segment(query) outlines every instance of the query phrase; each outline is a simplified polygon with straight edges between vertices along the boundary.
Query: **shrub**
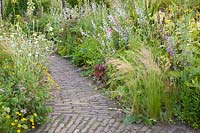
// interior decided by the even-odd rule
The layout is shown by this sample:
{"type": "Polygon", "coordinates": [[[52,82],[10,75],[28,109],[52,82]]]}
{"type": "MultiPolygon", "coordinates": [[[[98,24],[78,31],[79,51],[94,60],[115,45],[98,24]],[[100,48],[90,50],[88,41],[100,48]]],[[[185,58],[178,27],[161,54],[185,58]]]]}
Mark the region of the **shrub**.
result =
{"type": "Polygon", "coordinates": [[[179,119],[186,122],[192,126],[194,128],[200,128],[200,117],[199,119],[200,113],[200,107],[199,109],[200,103],[200,85],[199,87],[200,70],[199,66],[195,67],[186,67],[184,71],[182,72],[181,81],[181,87],[180,97],[180,101],[178,105],[178,109],[177,111],[179,119]]]}
{"type": "Polygon", "coordinates": [[[81,39],[82,37],[80,33],[79,32],[79,25],[77,21],[75,21],[71,20],[73,21],[68,21],[63,28],[63,30],[58,38],[58,40],[61,40],[58,43],[58,53],[62,56],[72,56],[72,55],[75,51],[75,50],[79,45],[80,42],[81,44],[81,39]]]}
{"type": "Polygon", "coordinates": [[[81,66],[85,65],[88,66],[94,66],[98,64],[101,64],[103,60],[103,56],[100,50],[100,44],[93,38],[85,38],[84,40],[83,38],[83,43],[78,47],[77,48],[73,54],[72,53],[73,58],[74,59],[72,59],[75,64],[81,66]]]}

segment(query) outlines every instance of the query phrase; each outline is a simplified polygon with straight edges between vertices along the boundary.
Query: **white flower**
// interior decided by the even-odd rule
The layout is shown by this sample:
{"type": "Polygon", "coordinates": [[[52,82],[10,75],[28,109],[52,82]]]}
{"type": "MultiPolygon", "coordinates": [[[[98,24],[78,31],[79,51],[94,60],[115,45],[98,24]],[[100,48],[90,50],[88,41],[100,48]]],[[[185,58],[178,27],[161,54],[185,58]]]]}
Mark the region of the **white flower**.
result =
{"type": "Polygon", "coordinates": [[[121,17],[125,18],[126,16],[125,10],[124,12],[121,8],[117,7],[119,8],[116,8],[116,10],[119,14],[121,17]]]}
{"type": "Polygon", "coordinates": [[[81,26],[80,31],[83,36],[88,36],[88,34],[83,31],[82,27],[81,26]]]}
{"type": "Polygon", "coordinates": [[[27,55],[30,57],[33,55],[30,53],[27,55]]]}
{"type": "Polygon", "coordinates": [[[27,110],[26,109],[22,109],[20,112],[25,114],[26,112],[27,114],[27,110]]]}
{"type": "Polygon", "coordinates": [[[0,87],[0,92],[5,92],[3,88],[2,90],[0,87]]]}
{"type": "Polygon", "coordinates": [[[107,31],[107,36],[108,40],[110,40],[112,36],[112,28],[108,28],[107,31]]]}
{"type": "Polygon", "coordinates": [[[34,44],[38,44],[38,41],[35,41],[34,44]]]}
{"type": "Polygon", "coordinates": [[[27,89],[24,87],[20,87],[19,90],[21,91],[25,91],[27,89]]]}
{"type": "Polygon", "coordinates": [[[115,20],[113,16],[111,15],[109,15],[108,18],[112,23],[115,23],[115,20]]]}
{"type": "Polygon", "coordinates": [[[197,28],[200,32],[200,22],[197,21],[197,28]]]}
{"type": "Polygon", "coordinates": [[[91,21],[92,25],[95,30],[96,30],[96,25],[92,19],[91,21]]]}
{"type": "Polygon", "coordinates": [[[51,33],[53,30],[53,29],[50,25],[49,30],[51,33]]]}
{"type": "Polygon", "coordinates": [[[4,110],[8,113],[10,113],[10,108],[9,107],[5,107],[4,110]]]}
{"type": "Polygon", "coordinates": [[[97,8],[96,3],[93,2],[92,5],[92,11],[95,12],[97,8]]]}

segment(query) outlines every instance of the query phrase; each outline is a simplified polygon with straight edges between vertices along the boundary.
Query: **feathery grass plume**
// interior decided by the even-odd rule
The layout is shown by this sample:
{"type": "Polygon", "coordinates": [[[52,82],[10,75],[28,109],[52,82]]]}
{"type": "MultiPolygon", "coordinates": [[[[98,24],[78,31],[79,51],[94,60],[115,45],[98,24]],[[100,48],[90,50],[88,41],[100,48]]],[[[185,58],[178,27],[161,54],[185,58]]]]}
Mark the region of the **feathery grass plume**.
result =
{"type": "Polygon", "coordinates": [[[152,70],[158,73],[159,75],[161,72],[161,71],[159,67],[154,61],[153,55],[150,49],[145,48],[141,48],[139,52],[138,51],[138,56],[137,56],[139,60],[144,66],[147,71],[152,70]]]}
{"type": "Polygon", "coordinates": [[[0,57],[5,56],[6,56],[10,55],[14,53],[10,46],[9,47],[8,42],[5,38],[1,38],[1,35],[0,37],[0,57]]]}
{"type": "Polygon", "coordinates": [[[120,76],[120,75],[129,73],[132,69],[133,67],[129,62],[125,62],[119,59],[115,58],[109,58],[108,60],[107,58],[106,64],[107,66],[110,65],[114,66],[117,70],[118,71],[118,75],[117,73],[116,76],[120,76]]]}
{"type": "MultiPolygon", "coordinates": [[[[4,39],[6,38],[1,38],[1,35],[0,37],[0,68],[4,67],[5,62],[7,62],[7,60],[11,60],[13,58],[14,52],[10,46],[9,45],[7,40],[4,39]]],[[[9,65],[14,65],[10,62],[11,64],[9,65]]]]}
{"type": "Polygon", "coordinates": [[[161,70],[160,69],[156,63],[154,62],[153,55],[150,49],[144,48],[144,47],[140,49],[137,56],[139,60],[137,61],[140,61],[144,67],[145,71],[144,75],[141,78],[142,85],[144,90],[144,94],[145,96],[143,100],[144,104],[146,104],[146,110],[147,116],[157,119],[160,117],[161,109],[161,103],[162,105],[161,97],[161,93],[163,89],[164,91],[164,83],[162,80],[161,70]]]}

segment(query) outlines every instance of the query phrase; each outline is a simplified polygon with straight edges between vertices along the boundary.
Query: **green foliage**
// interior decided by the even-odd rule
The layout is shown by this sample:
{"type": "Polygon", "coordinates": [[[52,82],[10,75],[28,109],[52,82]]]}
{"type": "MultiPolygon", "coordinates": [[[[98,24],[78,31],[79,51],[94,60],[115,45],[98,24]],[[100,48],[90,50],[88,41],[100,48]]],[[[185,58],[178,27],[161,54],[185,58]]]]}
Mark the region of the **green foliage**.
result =
{"type": "Polygon", "coordinates": [[[12,33],[8,33],[4,32],[4,34],[0,35],[0,72],[0,127],[1,132],[7,133],[20,132],[24,132],[34,128],[42,124],[46,121],[46,115],[50,112],[50,108],[45,106],[46,100],[50,97],[49,93],[49,89],[51,84],[47,78],[48,74],[46,68],[43,64],[47,62],[47,57],[51,51],[51,43],[45,39],[43,35],[37,35],[35,32],[33,35],[26,37],[21,31],[18,26],[18,30],[12,29],[12,33]]]}
{"type": "MultiPolygon", "coordinates": [[[[44,13],[49,12],[49,10],[51,9],[52,6],[52,4],[56,4],[56,3],[52,3],[53,2],[53,0],[52,1],[49,1],[49,0],[40,0],[40,2],[38,1],[35,2],[39,5],[40,8],[42,7],[43,8],[43,11],[44,13]]],[[[39,9],[39,10],[41,10],[39,9]]],[[[37,10],[36,11],[37,11],[37,10]]]]}
{"type": "Polygon", "coordinates": [[[12,17],[15,17],[15,15],[20,15],[24,14],[24,10],[25,12],[27,8],[27,0],[20,0],[15,2],[11,0],[9,0],[5,5],[5,14],[4,12],[5,16],[5,17],[9,17],[9,15],[12,15],[12,17]]]}
{"type": "Polygon", "coordinates": [[[63,30],[60,35],[58,39],[59,40],[61,40],[61,42],[59,42],[58,49],[58,53],[63,56],[72,56],[72,55],[75,51],[75,50],[79,45],[80,42],[81,44],[81,38],[82,38],[80,33],[79,32],[79,27],[78,22],[72,20],[72,21],[67,22],[69,23],[64,24],[63,30]]]}
{"type": "Polygon", "coordinates": [[[55,37],[55,39],[57,35],[58,36],[61,31],[61,25],[60,27],[61,23],[60,24],[59,19],[54,16],[53,15],[48,13],[44,13],[42,17],[40,17],[35,20],[32,21],[34,22],[29,23],[28,26],[29,30],[32,31],[41,32],[45,34],[48,39],[51,39],[55,37]]]}
{"type": "Polygon", "coordinates": [[[171,75],[171,78],[175,78],[177,82],[173,82],[179,87],[179,91],[178,99],[176,99],[177,103],[175,107],[177,111],[176,112],[177,117],[183,121],[187,122],[187,123],[195,128],[199,128],[199,107],[198,109],[199,103],[199,75],[199,37],[200,34],[198,26],[199,21],[194,21],[197,17],[198,13],[196,9],[197,7],[193,7],[189,4],[186,4],[182,7],[181,5],[179,9],[175,7],[171,6],[169,16],[165,19],[171,21],[166,21],[166,24],[163,26],[164,30],[162,34],[167,35],[172,35],[164,42],[166,48],[170,55],[169,61],[171,65],[171,69],[175,69],[178,75],[171,75]]]}
{"type": "Polygon", "coordinates": [[[68,3],[73,7],[74,7],[79,4],[79,1],[77,0],[67,0],[67,4],[68,3]]]}
{"type": "MultiPolygon", "coordinates": [[[[29,0],[9,0],[5,2],[5,8],[4,15],[7,20],[11,20],[11,21],[13,24],[16,18],[16,16],[26,16],[27,11],[28,7],[27,9],[28,1],[30,4],[29,0]]],[[[36,0],[32,0],[34,8],[33,11],[33,15],[37,15],[41,14],[40,15],[44,12],[48,12],[51,6],[51,1],[47,0],[39,0],[41,1],[36,0]]]]}
{"type": "MultiPolygon", "coordinates": [[[[83,66],[84,65],[91,68],[97,64],[101,64],[103,60],[103,58],[102,47],[99,41],[100,38],[89,37],[85,37],[81,34],[84,34],[85,30],[87,30],[85,34],[91,34],[96,35],[97,31],[97,30],[92,27],[91,26],[91,20],[92,16],[84,17],[83,16],[82,20],[78,20],[77,22],[76,17],[71,19],[66,19],[67,23],[64,24],[64,28],[58,39],[63,40],[59,43],[58,48],[58,53],[62,55],[63,56],[71,56],[74,63],[79,66],[83,66]],[[82,31],[79,30],[81,29],[82,31]]],[[[70,14],[67,15],[75,16],[79,17],[80,14],[76,15],[76,9],[68,9],[70,14]]],[[[98,25],[100,25],[99,21],[100,21],[98,17],[97,17],[93,20],[98,22],[98,25]]],[[[96,15],[94,14],[93,14],[94,16],[96,15]]]]}
{"type": "Polygon", "coordinates": [[[145,117],[142,115],[136,115],[132,116],[134,115],[129,115],[129,117],[128,115],[124,121],[126,123],[130,123],[128,124],[133,123],[139,124],[143,122],[147,125],[152,125],[157,122],[157,121],[153,119],[149,119],[145,117]]]}
{"type": "Polygon", "coordinates": [[[110,3],[110,1],[108,0],[66,0],[67,4],[68,3],[73,7],[80,5],[84,5],[85,2],[85,4],[89,2],[89,3],[93,2],[102,3],[103,2],[107,4],[108,6],[110,3]]]}
{"type": "Polygon", "coordinates": [[[83,43],[79,46],[77,48],[73,54],[72,55],[73,58],[72,59],[75,64],[81,66],[85,65],[88,66],[94,66],[98,64],[101,64],[103,60],[103,56],[100,50],[100,45],[95,38],[85,38],[84,40],[83,38],[83,43]]]}
{"type": "Polygon", "coordinates": [[[181,84],[182,90],[180,94],[180,102],[178,107],[179,107],[177,112],[180,119],[187,122],[189,124],[194,128],[200,128],[200,117],[199,119],[200,113],[200,107],[199,109],[200,103],[200,85],[199,83],[200,73],[199,69],[200,70],[199,66],[195,67],[186,67],[184,71],[182,72],[181,81],[182,81],[181,84]]]}

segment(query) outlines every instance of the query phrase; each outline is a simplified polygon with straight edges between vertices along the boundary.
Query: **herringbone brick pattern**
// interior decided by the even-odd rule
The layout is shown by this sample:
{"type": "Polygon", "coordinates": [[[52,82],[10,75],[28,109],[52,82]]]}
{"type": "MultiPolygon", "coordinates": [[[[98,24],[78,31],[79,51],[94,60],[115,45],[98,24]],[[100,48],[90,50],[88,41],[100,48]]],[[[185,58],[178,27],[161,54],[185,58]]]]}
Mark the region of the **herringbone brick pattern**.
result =
{"type": "Polygon", "coordinates": [[[138,132],[155,133],[170,133],[195,132],[183,126],[170,126],[158,125],[150,127],[139,124],[127,125],[122,122],[123,118],[123,114],[120,109],[115,102],[107,98],[97,91],[94,90],[90,80],[80,75],[80,70],[72,65],[71,62],[56,55],[50,57],[51,62],[50,71],[55,81],[60,85],[61,89],[60,90],[54,89],[53,94],[54,98],[48,104],[53,107],[53,112],[49,116],[49,123],[45,126],[34,132],[37,133],[134,133],[138,132]]]}

